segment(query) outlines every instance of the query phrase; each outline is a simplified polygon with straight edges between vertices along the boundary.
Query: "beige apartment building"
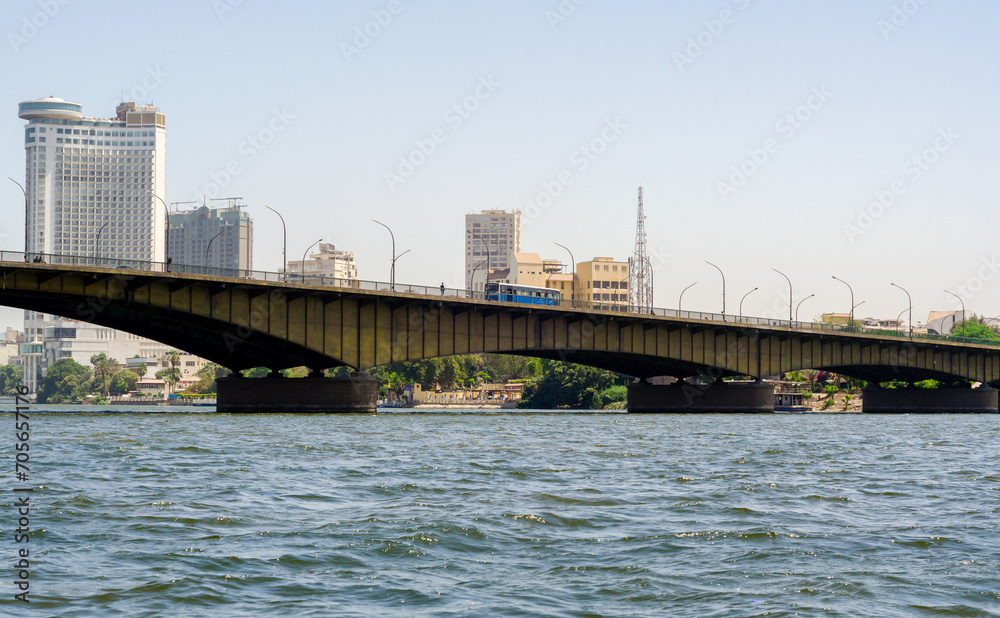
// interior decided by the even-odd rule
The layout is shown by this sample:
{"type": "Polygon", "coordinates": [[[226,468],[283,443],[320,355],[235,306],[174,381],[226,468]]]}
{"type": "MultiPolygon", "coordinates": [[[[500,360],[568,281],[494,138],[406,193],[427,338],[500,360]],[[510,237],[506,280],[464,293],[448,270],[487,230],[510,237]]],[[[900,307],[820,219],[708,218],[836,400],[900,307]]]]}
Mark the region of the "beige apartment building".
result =
{"type": "Polygon", "coordinates": [[[624,309],[628,307],[629,301],[629,263],[616,261],[609,257],[596,257],[590,261],[577,263],[574,300],[585,301],[595,304],[601,309],[624,309]]]}

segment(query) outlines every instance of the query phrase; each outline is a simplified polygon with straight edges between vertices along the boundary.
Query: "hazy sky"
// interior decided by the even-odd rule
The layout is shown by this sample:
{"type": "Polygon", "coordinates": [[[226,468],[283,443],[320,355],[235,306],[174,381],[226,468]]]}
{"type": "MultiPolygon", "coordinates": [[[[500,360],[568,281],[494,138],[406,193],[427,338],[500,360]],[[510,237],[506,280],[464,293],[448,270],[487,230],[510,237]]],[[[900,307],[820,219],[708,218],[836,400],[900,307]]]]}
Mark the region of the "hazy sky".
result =
{"type": "MultiPolygon", "coordinates": [[[[300,2],[213,0],[129,3],[73,0],[6,0],[2,6],[0,66],[0,249],[23,249],[23,203],[19,188],[2,177],[24,178],[23,126],[16,103],[50,95],[83,104],[85,116],[111,116],[120,98],[158,105],[167,116],[167,202],[242,196],[255,220],[255,267],[274,271],[281,265],[281,225],[265,204],[284,213],[290,260],[319,238],[355,253],[361,279],[388,279],[389,236],[371,217],[392,226],[398,252],[397,281],[462,286],[464,213],[490,208],[523,210],[522,250],[569,261],[554,241],[569,246],[578,262],[602,255],[624,260],[633,252],[638,185],[643,184],[657,307],[675,307],[681,289],[698,281],[684,296],[684,308],[719,311],[722,281],[707,259],[726,272],[728,312],[735,313],[745,292],[744,314],[788,316],[788,284],[772,267],[790,276],[796,304],[803,297],[800,319],[851,308],[848,290],[833,274],[852,284],[858,315],[893,318],[908,305],[899,283],[912,294],[915,320],[925,321],[928,311],[960,308],[944,289],[963,295],[968,311],[1000,315],[1000,259],[994,224],[1000,117],[997,113],[1000,3],[986,1],[836,0],[806,2],[751,0],[609,2],[605,0],[300,2]]],[[[21,312],[0,308],[0,325],[21,325],[21,312]]]]}

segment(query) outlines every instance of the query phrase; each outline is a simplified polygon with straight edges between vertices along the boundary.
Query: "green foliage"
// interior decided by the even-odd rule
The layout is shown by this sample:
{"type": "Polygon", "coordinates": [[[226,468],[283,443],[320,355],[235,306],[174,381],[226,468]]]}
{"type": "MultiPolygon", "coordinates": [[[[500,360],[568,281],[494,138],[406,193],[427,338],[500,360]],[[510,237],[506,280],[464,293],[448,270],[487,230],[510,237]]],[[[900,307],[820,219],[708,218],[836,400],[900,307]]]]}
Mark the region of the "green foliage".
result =
{"type": "Polygon", "coordinates": [[[92,356],[90,360],[91,364],[94,367],[95,385],[106,397],[109,393],[109,384],[111,376],[119,370],[119,363],[114,359],[109,357],[104,353],[100,353],[92,356]]]}
{"type": "Polygon", "coordinates": [[[895,380],[879,383],[881,388],[893,390],[894,389],[904,389],[910,387],[910,383],[903,381],[899,381],[895,380]]]}
{"type": "Polygon", "coordinates": [[[981,319],[974,316],[973,317],[959,324],[949,333],[954,336],[979,339],[996,340],[1000,339],[1000,337],[993,328],[982,323],[981,319]]]}
{"type": "Polygon", "coordinates": [[[110,392],[119,395],[124,394],[135,389],[135,386],[138,380],[138,376],[133,371],[122,369],[113,374],[110,381],[110,392]]]}
{"type": "Polygon", "coordinates": [[[91,370],[69,358],[58,359],[47,371],[45,375],[40,381],[37,393],[37,402],[42,403],[60,403],[71,400],[79,400],[88,393],[88,384],[92,375],[91,370]]]}
{"type": "Polygon", "coordinates": [[[18,365],[5,365],[0,367],[0,394],[5,395],[14,395],[18,394],[18,389],[23,383],[23,367],[18,365]]]}
{"type": "Polygon", "coordinates": [[[284,377],[289,378],[303,378],[307,377],[309,373],[309,368],[302,366],[297,367],[280,370],[280,372],[284,377]]]}
{"type": "Polygon", "coordinates": [[[627,377],[608,371],[586,366],[555,361],[542,360],[543,377],[534,386],[528,387],[519,405],[522,408],[551,409],[561,408],[578,409],[601,409],[607,402],[604,398],[620,397],[621,391],[610,390],[615,386],[622,386],[627,377]]]}
{"type": "Polygon", "coordinates": [[[828,397],[832,397],[839,390],[836,386],[832,385],[827,385],[824,390],[828,397]]]}
{"type": "Polygon", "coordinates": [[[196,372],[199,381],[189,387],[184,393],[196,395],[201,394],[215,394],[217,390],[216,378],[220,372],[224,375],[230,374],[229,370],[215,363],[209,362],[196,372]]]}
{"type": "Polygon", "coordinates": [[[263,367],[256,367],[256,368],[241,370],[242,376],[250,378],[258,378],[267,377],[271,372],[269,368],[263,367]]]}
{"type": "Polygon", "coordinates": [[[182,376],[180,370],[175,367],[164,369],[156,372],[155,377],[167,383],[168,387],[168,391],[181,380],[182,376]]]}

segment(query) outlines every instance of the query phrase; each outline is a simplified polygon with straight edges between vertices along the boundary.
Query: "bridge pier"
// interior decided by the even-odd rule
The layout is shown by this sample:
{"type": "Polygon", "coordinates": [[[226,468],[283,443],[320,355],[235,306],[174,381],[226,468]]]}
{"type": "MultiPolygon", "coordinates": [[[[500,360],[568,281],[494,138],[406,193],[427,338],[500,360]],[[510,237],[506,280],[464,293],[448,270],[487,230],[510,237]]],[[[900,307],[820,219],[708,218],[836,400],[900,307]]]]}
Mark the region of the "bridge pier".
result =
{"type": "Polygon", "coordinates": [[[959,388],[925,389],[915,388],[895,389],[867,388],[862,390],[862,412],[867,413],[998,413],[998,390],[987,386],[981,386],[977,388],[959,388]]]}
{"type": "Polygon", "coordinates": [[[732,383],[719,380],[709,384],[692,384],[682,381],[667,385],[653,384],[643,381],[628,385],[627,410],[632,413],[769,413],[774,411],[774,389],[772,385],[758,382],[750,383],[732,383]]]}
{"type": "Polygon", "coordinates": [[[357,372],[346,378],[311,377],[294,379],[269,377],[261,378],[228,377],[217,379],[217,411],[228,413],[376,413],[377,381],[366,373],[357,372]]]}

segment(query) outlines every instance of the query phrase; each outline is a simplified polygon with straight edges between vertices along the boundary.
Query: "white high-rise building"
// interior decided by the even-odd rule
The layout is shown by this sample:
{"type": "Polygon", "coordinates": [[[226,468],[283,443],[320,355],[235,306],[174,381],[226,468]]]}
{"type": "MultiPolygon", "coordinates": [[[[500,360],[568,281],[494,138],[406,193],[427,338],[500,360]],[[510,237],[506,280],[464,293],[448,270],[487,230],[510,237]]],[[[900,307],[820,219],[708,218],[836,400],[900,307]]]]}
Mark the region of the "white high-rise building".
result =
{"type": "MultiPolygon", "coordinates": [[[[61,262],[65,256],[98,258],[117,265],[119,260],[165,261],[166,208],[157,200],[165,195],[165,116],[155,107],[124,102],[117,106],[115,118],[83,117],[82,105],[51,97],[19,103],[18,117],[29,122],[25,128],[26,171],[24,187],[27,199],[26,260],[47,253],[46,261],[61,262]]],[[[86,365],[90,354],[101,351],[116,355],[148,353],[152,342],[124,333],[74,323],[75,316],[57,317],[25,312],[26,383],[34,392],[39,376],[58,358],[71,357],[86,365]],[[59,337],[72,332],[73,337],[59,337]]]]}
{"type": "Polygon", "coordinates": [[[115,118],[102,119],[82,116],[82,105],[48,97],[19,104],[19,117],[28,121],[25,131],[26,168],[25,187],[28,203],[27,252],[124,260],[164,261],[166,210],[154,196],[163,198],[165,190],[165,116],[155,107],[124,103],[117,106],[115,118]]]}
{"type": "MultiPolygon", "coordinates": [[[[509,270],[511,266],[511,254],[521,251],[520,234],[521,214],[519,210],[508,211],[502,210],[484,210],[479,213],[466,213],[465,248],[465,280],[467,289],[473,289],[473,272],[494,272],[509,270]]],[[[482,283],[477,275],[476,284],[482,291],[482,283]]],[[[486,276],[481,281],[486,282],[486,276]]]]}

